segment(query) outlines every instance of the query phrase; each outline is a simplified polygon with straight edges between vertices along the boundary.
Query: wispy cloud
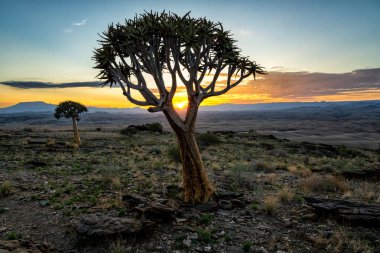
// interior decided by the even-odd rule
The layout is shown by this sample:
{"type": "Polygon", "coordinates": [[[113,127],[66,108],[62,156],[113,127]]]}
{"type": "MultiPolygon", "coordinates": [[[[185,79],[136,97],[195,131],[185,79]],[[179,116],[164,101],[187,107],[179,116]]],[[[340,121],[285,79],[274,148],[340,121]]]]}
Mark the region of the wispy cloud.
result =
{"type": "Polygon", "coordinates": [[[233,93],[239,93],[243,94],[247,93],[256,94],[269,94],[273,97],[278,98],[292,98],[294,99],[309,98],[328,95],[338,95],[350,92],[366,92],[369,90],[380,90],[380,68],[376,68],[374,69],[363,69],[355,70],[351,72],[343,73],[293,72],[286,72],[270,71],[268,75],[256,80],[251,80],[247,82],[247,85],[241,85],[234,89],[233,93]]]}
{"type": "Polygon", "coordinates": [[[78,22],[73,22],[72,25],[75,26],[81,26],[86,25],[88,18],[86,18],[78,22]]]}
{"type": "Polygon", "coordinates": [[[85,26],[87,24],[88,18],[86,18],[78,22],[72,22],[71,26],[68,28],[63,29],[64,33],[73,33],[76,29],[76,27],[85,26]]]}
{"type": "Polygon", "coordinates": [[[98,87],[102,84],[99,82],[81,82],[61,83],[40,82],[32,81],[6,81],[4,82],[0,82],[0,84],[6,85],[11,87],[23,89],[30,89],[35,88],[39,89],[50,88],[67,88],[88,87],[98,87]]]}
{"type": "Polygon", "coordinates": [[[244,28],[239,28],[241,29],[237,30],[237,34],[240,35],[244,36],[248,36],[252,34],[252,31],[248,29],[244,28]]]}

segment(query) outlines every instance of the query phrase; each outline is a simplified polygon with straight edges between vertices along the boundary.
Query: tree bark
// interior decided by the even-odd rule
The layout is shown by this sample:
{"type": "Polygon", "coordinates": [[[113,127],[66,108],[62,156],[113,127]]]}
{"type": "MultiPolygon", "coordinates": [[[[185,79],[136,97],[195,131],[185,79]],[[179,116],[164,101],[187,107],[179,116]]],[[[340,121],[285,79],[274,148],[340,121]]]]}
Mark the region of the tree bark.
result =
{"type": "Polygon", "coordinates": [[[81,142],[79,133],[77,125],[77,121],[75,117],[72,117],[73,125],[74,140],[74,144],[75,143],[79,145],[81,145],[81,142]]]}
{"type": "Polygon", "coordinates": [[[195,123],[187,126],[179,126],[173,119],[173,114],[169,111],[163,111],[170,124],[176,134],[178,144],[180,152],[182,167],[183,186],[184,188],[183,197],[185,202],[198,203],[207,202],[214,193],[215,191],[214,187],[209,181],[195,137],[195,123]]]}

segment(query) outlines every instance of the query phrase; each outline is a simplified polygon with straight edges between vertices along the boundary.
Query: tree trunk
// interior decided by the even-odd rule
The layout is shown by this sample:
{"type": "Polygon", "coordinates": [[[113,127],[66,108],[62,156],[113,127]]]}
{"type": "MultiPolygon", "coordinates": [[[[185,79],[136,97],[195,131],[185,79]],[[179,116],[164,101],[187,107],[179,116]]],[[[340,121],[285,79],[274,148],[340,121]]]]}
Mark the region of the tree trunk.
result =
{"type": "Polygon", "coordinates": [[[79,145],[81,145],[81,142],[79,133],[77,125],[77,121],[75,117],[72,117],[73,125],[74,140],[74,144],[75,143],[79,145]]]}
{"type": "Polygon", "coordinates": [[[210,197],[214,194],[215,190],[213,186],[210,182],[207,175],[198,146],[196,142],[195,133],[195,129],[194,124],[188,128],[184,128],[177,125],[172,119],[170,113],[164,111],[164,113],[176,134],[178,144],[180,152],[182,166],[183,170],[182,169],[183,185],[184,189],[183,196],[185,202],[197,203],[206,202],[210,199],[210,197]]]}

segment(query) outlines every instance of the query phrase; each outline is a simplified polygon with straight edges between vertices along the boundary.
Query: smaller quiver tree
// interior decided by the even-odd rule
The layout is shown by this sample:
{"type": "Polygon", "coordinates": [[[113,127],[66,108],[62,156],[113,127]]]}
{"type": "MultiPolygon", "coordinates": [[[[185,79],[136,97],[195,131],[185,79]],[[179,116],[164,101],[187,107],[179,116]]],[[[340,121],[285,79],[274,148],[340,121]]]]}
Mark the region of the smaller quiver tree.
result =
{"type": "Polygon", "coordinates": [[[74,142],[79,145],[81,144],[80,136],[79,133],[77,125],[77,121],[81,120],[80,119],[79,115],[83,113],[88,111],[87,107],[79,103],[72,101],[65,101],[63,102],[62,102],[56,107],[54,117],[55,115],[55,118],[59,119],[63,117],[72,119],[73,124],[74,142]]]}

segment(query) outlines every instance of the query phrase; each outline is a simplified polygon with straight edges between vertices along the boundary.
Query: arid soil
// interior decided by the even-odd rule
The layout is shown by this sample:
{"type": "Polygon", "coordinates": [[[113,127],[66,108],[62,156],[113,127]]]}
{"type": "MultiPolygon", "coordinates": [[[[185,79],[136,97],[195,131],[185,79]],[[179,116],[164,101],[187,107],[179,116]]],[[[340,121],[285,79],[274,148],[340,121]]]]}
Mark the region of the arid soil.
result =
{"type": "Polygon", "coordinates": [[[348,220],[317,216],[314,209],[305,201],[305,197],[346,200],[380,208],[379,159],[380,154],[374,150],[298,142],[277,138],[271,135],[259,135],[255,131],[203,133],[198,135],[202,155],[211,180],[219,192],[217,196],[209,202],[201,205],[190,205],[181,201],[181,171],[175,139],[172,133],[143,131],[131,134],[121,134],[119,129],[98,129],[87,127],[81,132],[83,145],[79,148],[72,144],[72,134],[69,127],[62,126],[57,128],[35,127],[12,130],[8,127],[0,131],[0,253],[12,248],[36,248],[28,252],[138,252],[306,252],[380,252],[380,227],[361,224],[351,224],[348,220]],[[158,217],[144,209],[152,204],[159,208],[158,217]],[[145,201],[131,205],[125,196],[134,196],[145,201]],[[48,246],[40,246],[45,241],[48,246]]]}

